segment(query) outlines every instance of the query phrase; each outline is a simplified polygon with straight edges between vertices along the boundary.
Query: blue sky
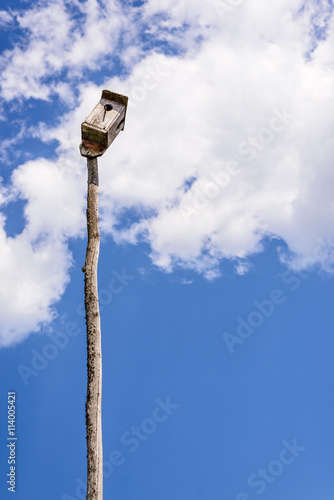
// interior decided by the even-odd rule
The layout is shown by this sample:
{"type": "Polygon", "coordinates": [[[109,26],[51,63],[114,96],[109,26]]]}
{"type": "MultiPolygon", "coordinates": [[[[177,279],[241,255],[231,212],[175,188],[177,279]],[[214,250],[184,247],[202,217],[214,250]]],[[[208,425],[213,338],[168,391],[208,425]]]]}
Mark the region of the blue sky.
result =
{"type": "Polygon", "coordinates": [[[17,392],[16,500],[80,500],[85,498],[86,466],[85,417],[86,379],[86,349],[82,269],[86,247],[86,165],[79,153],[80,125],[98,101],[104,88],[130,96],[125,129],[99,161],[101,242],[99,276],[103,355],[104,498],[123,500],[257,500],[332,500],[334,492],[333,419],[333,245],[333,56],[334,24],[332,1],[278,0],[272,4],[251,0],[117,2],[113,0],[45,0],[38,2],[16,1],[1,5],[1,86],[0,127],[2,139],[0,162],[0,356],[1,375],[0,448],[0,498],[12,498],[8,487],[7,392],[17,392]]]}

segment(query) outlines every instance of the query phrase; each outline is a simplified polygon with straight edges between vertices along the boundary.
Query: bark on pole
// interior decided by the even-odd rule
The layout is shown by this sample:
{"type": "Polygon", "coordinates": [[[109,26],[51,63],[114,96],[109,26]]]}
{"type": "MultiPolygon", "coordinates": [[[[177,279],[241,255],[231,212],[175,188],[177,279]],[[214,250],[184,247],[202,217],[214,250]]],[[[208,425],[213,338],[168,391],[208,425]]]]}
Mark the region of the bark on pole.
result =
{"type": "Polygon", "coordinates": [[[87,460],[87,500],[103,500],[103,463],[102,440],[101,402],[102,394],[102,358],[100,317],[98,297],[97,272],[100,242],[98,204],[98,167],[97,158],[87,158],[88,176],[87,211],[87,226],[88,238],[85,265],[85,304],[87,335],[87,385],[86,418],[87,460]]]}

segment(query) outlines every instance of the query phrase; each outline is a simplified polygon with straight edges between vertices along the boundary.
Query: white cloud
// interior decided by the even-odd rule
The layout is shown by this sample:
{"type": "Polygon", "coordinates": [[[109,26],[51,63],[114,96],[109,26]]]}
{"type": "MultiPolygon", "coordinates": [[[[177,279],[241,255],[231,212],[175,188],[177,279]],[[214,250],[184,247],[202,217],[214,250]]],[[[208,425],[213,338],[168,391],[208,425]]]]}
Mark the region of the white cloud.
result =
{"type": "Polygon", "coordinates": [[[83,166],[80,165],[80,157],[73,165],[73,158],[60,157],[56,163],[41,159],[29,162],[16,169],[13,174],[13,184],[20,197],[28,201],[25,211],[26,223],[32,238],[38,239],[39,235],[46,234],[60,240],[70,237],[76,236],[83,227],[84,196],[86,185],[81,181],[85,178],[83,166]]]}
{"type": "Polygon", "coordinates": [[[241,262],[237,262],[236,266],[236,270],[237,274],[242,275],[243,275],[249,272],[250,267],[251,267],[249,263],[248,262],[244,262],[240,261],[241,262]]]}
{"type": "Polygon", "coordinates": [[[32,240],[30,234],[26,231],[14,238],[7,238],[3,229],[3,221],[1,221],[0,236],[0,271],[1,275],[0,308],[1,319],[0,338],[0,346],[11,345],[24,339],[31,332],[38,331],[42,323],[51,321],[56,314],[53,304],[60,300],[68,280],[68,271],[71,262],[66,245],[57,240],[53,240],[48,236],[43,240],[32,240]]]}
{"type": "Polygon", "coordinates": [[[79,165],[69,165],[65,158],[60,157],[56,163],[41,159],[24,164],[14,171],[12,181],[11,192],[3,188],[3,203],[7,203],[19,197],[27,201],[24,214],[27,223],[22,233],[13,237],[7,237],[5,230],[5,217],[0,213],[0,273],[1,277],[0,298],[0,346],[6,346],[22,340],[31,332],[39,330],[41,324],[52,321],[56,314],[54,304],[59,301],[69,280],[69,270],[71,266],[72,258],[67,246],[66,238],[82,236],[85,227],[84,204],[85,175],[79,165]]]}
{"type": "Polygon", "coordinates": [[[124,14],[120,5],[116,2],[106,2],[103,9],[97,0],[87,0],[81,3],[74,0],[67,2],[63,0],[50,0],[46,2],[39,2],[32,8],[16,14],[17,21],[24,35],[24,43],[19,43],[11,50],[6,50],[0,60],[0,64],[2,68],[1,87],[1,95],[7,101],[16,98],[26,99],[31,97],[36,99],[49,100],[53,94],[57,94],[68,103],[72,96],[68,84],[81,78],[83,69],[99,69],[105,57],[110,56],[116,47],[120,33],[123,27],[123,20],[124,14]],[[74,18],[72,14],[73,7],[81,16],[80,22],[74,18]],[[68,73],[65,77],[60,74],[65,71],[68,73]],[[67,79],[67,84],[63,82],[63,78],[67,79]]]}
{"type": "MultiPolygon", "coordinates": [[[[66,246],[67,237],[82,235],[85,180],[84,165],[77,156],[81,122],[95,104],[103,87],[129,95],[130,99],[125,130],[100,161],[102,231],[112,233],[117,242],[145,240],[150,243],[152,262],[169,273],[177,266],[203,273],[209,280],[219,276],[219,263],[225,258],[234,260],[238,274],[244,274],[249,268],[248,257],[262,249],[261,242],[265,236],[283,238],[291,253],[280,256],[292,267],[306,267],[311,257],[328,272],[333,266],[331,243],[333,212],[333,92],[334,66],[332,57],[334,29],[328,2],[303,4],[300,0],[280,0],[269,5],[259,0],[248,0],[225,12],[217,11],[217,5],[181,0],[147,1],[135,26],[132,18],[110,16],[110,28],[105,26],[106,18],[93,0],[82,4],[84,22],[78,30],[61,0],[54,0],[42,7],[26,48],[19,47],[4,56],[9,65],[4,75],[3,97],[10,99],[25,92],[42,99],[63,87],[64,96],[70,96],[69,82],[81,72],[84,65],[94,67],[107,46],[111,54],[120,32],[127,35],[127,45],[120,55],[128,66],[129,75],[106,80],[100,88],[88,81],[78,84],[78,106],[63,117],[54,130],[40,124],[35,132],[44,142],[56,138],[59,142],[57,162],[39,159],[20,166],[13,175],[13,187],[26,201],[27,226],[20,236],[10,240],[2,231],[3,271],[9,291],[0,302],[4,319],[3,343],[19,340],[52,316],[52,306],[60,297],[67,282],[70,259],[66,246]],[[150,19],[152,27],[146,35],[185,44],[183,55],[150,51],[144,56],[143,46],[133,43],[134,35],[147,28],[150,19]],[[15,305],[17,313],[13,320],[14,297],[19,296],[19,282],[25,291],[29,286],[29,300],[41,306],[36,310],[22,298],[15,305]],[[71,69],[67,80],[42,83],[45,75],[54,75],[65,66],[71,69]],[[125,227],[120,223],[126,210],[134,211],[137,221],[125,227]],[[52,11],[59,8],[61,23],[52,21],[52,11]],[[96,28],[88,26],[88,11],[96,22],[96,28]],[[50,45],[46,35],[48,22],[52,24],[50,45]],[[28,262],[28,271],[19,261],[24,253],[28,262]],[[319,239],[326,242],[327,251],[319,251],[319,239]],[[316,26],[320,26],[323,40],[316,39],[316,26]],[[198,45],[198,35],[204,37],[198,45]]],[[[28,26],[31,13],[27,12],[20,18],[21,27],[28,26]]],[[[106,2],[106,13],[117,12],[117,3],[106,2]]]]}
{"type": "Polygon", "coordinates": [[[10,25],[12,23],[13,19],[11,15],[7,12],[3,10],[1,10],[0,13],[0,26],[2,27],[6,27],[10,25]]]}
{"type": "MultiPolygon", "coordinates": [[[[131,94],[134,85],[141,85],[146,68],[158,66],[168,68],[168,76],[162,78],[158,88],[146,92],[146,98],[129,113],[127,127],[121,142],[113,151],[113,162],[118,168],[105,168],[103,179],[104,204],[114,209],[134,206],[154,209],[158,214],[116,235],[133,241],[141,232],[151,244],[153,261],[169,271],[175,262],[199,270],[206,264],[210,270],[222,257],[243,258],[261,249],[261,240],[265,235],[276,234],[283,238],[296,254],[313,254],[317,238],[331,233],[333,175],[330,161],[333,156],[332,132],[333,67],[318,61],[316,51],[312,61],[306,63],[304,45],[293,38],[292,45],[258,39],[255,45],[227,46],[221,34],[215,34],[202,48],[196,57],[181,59],[152,56],[135,68],[129,81],[112,80],[107,84],[131,94]],[[240,174],[232,178],[226,187],[218,189],[218,195],[205,196],[214,174],[225,169],[229,160],[236,160],[240,166],[240,174]],[[187,192],[182,192],[183,181],[196,176],[196,181],[187,192]],[[193,209],[193,216],[184,218],[184,208],[193,209]],[[258,135],[256,146],[250,146],[258,135]]],[[[103,166],[110,161],[107,155],[102,161],[103,166]]],[[[109,225],[106,217],[104,229],[109,225]]]]}

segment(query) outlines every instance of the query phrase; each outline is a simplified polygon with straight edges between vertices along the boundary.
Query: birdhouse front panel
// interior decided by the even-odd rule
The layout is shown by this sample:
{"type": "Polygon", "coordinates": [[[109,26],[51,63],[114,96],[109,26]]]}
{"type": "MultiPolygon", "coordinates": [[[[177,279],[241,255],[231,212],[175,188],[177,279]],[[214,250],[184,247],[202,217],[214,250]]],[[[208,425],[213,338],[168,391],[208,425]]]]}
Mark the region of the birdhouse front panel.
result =
{"type": "Polygon", "coordinates": [[[101,100],[82,124],[81,126],[82,136],[82,141],[87,148],[106,150],[120,131],[124,129],[126,111],[128,97],[105,90],[102,93],[101,100]]]}

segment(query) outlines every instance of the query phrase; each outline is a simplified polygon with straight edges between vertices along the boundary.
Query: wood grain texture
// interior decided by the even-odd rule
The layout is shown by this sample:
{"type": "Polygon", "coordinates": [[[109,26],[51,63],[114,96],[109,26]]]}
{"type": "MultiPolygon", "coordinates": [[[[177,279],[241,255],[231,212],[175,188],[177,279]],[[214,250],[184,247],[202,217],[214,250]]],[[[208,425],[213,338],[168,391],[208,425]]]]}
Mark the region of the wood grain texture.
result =
{"type": "Polygon", "coordinates": [[[87,215],[87,224],[88,238],[85,265],[85,304],[87,335],[87,385],[86,418],[87,458],[87,500],[103,500],[103,466],[101,409],[102,397],[102,361],[100,315],[99,309],[98,294],[97,271],[100,242],[98,206],[98,170],[96,158],[87,158],[88,174],[87,215]]]}

